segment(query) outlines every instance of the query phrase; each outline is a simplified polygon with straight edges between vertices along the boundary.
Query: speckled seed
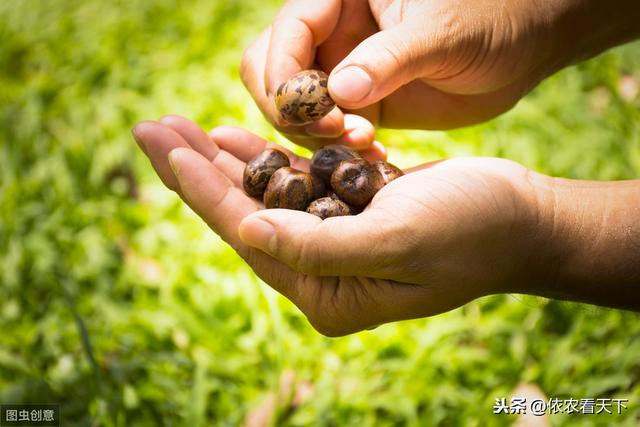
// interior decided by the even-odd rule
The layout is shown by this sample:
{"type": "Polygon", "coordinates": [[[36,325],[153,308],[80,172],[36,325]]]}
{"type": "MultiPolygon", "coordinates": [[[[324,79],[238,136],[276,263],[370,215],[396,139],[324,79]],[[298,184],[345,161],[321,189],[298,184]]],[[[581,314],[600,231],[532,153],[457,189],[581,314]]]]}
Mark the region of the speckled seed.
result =
{"type": "Polygon", "coordinates": [[[380,188],[385,185],[384,179],[378,170],[364,159],[359,158],[344,160],[340,163],[332,175],[331,180],[331,185],[336,194],[345,202],[357,208],[364,208],[370,201],[380,188]]]}
{"type": "Polygon", "coordinates": [[[324,220],[329,217],[351,215],[351,209],[347,204],[340,200],[329,197],[324,197],[311,202],[307,209],[307,212],[317,216],[324,220]]]}
{"type": "Polygon", "coordinates": [[[347,204],[343,201],[340,198],[334,191],[328,191],[326,195],[326,196],[335,200],[338,200],[344,203],[350,208],[351,214],[352,215],[356,215],[361,212],[362,212],[362,208],[357,208],[353,206],[347,204]]]}
{"type": "Polygon", "coordinates": [[[399,177],[404,175],[404,172],[399,168],[392,164],[382,160],[378,160],[371,165],[378,170],[382,175],[385,181],[385,185],[399,177]]]}
{"type": "Polygon", "coordinates": [[[313,182],[310,174],[288,167],[284,167],[277,170],[272,176],[264,193],[264,203],[266,208],[282,208],[298,210],[305,210],[311,201],[313,196],[313,182]]]}
{"type": "Polygon", "coordinates": [[[318,70],[306,70],[295,74],[285,82],[280,85],[276,92],[275,99],[276,107],[282,118],[291,124],[298,125],[302,125],[316,121],[328,114],[336,105],[329,95],[327,87],[328,77],[326,73],[318,70]]]}
{"type": "Polygon", "coordinates": [[[243,186],[248,195],[261,199],[269,181],[274,172],[280,168],[289,166],[290,162],[286,154],[276,149],[266,149],[248,162],[246,165],[243,176],[243,186]]]}
{"type": "Polygon", "coordinates": [[[360,156],[357,152],[345,146],[332,144],[334,145],[328,145],[316,151],[312,157],[310,167],[311,173],[318,176],[328,185],[330,185],[332,174],[340,162],[346,159],[359,158],[360,156]]]}

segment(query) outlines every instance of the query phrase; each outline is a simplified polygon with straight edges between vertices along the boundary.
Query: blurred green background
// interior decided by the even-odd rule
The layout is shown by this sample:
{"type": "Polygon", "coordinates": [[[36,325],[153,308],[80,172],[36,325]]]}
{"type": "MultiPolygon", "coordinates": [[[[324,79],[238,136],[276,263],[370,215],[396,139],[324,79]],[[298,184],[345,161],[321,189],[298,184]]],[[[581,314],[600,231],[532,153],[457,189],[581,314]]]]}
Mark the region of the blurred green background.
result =
{"type": "MultiPolygon", "coordinates": [[[[182,426],[237,425],[265,414],[274,400],[272,425],[367,426],[460,426],[510,425],[516,418],[491,414],[496,397],[509,397],[518,383],[535,384],[550,398],[629,398],[628,409],[620,415],[555,415],[551,420],[555,426],[640,425],[640,316],[632,313],[516,295],[487,297],[435,318],[401,322],[336,340],[318,335],[293,305],[255,278],[249,268],[160,182],[128,133],[136,121],[175,112],[191,118],[207,129],[220,124],[241,125],[272,140],[284,141],[263,119],[237,77],[241,52],[270,21],[280,4],[272,0],[185,1],[17,0],[0,2],[0,370],[0,403],[61,403],[64,426],[182,426]]],[[[450,132],[382,131],[379,138],[390,146],[390,160],[404,167],[446,156],[483,155],[508,157],[540,172],[573,178],[622,179],[640,176],[640,43],[617,49],[551,77],[509,113],[487,124],[450,132]]]]}

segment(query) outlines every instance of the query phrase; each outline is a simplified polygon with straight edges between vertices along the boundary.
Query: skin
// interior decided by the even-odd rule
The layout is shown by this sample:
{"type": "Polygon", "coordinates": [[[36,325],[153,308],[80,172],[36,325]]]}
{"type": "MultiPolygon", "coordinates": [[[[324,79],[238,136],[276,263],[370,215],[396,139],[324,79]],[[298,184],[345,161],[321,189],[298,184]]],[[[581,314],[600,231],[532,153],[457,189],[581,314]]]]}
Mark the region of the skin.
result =
{"type": "MultiPolygon", "coordinates": [[[[242,175],[245,162],[267,147],[276,146],[239,128],[220,127],[207,134],[189,120],[169,115],[158,122],[146,121],[134,127],[133,135],[166,186],[179,194],[199,216],[237,252],[263,280],[295,303],[319,332],[329,336],[345,335],[391,321],[436,315],[484,295],[506,292],[526,293],[587,302],[614,307],[640,310],[640,181],[600,182],[561,180],[537,174],[511,161],[492,158],[461,158],[431,163],[407,170],[405,175],[383,187],[363,213],[353,216],[324,219],[303,212],[278,209],[264,210],[261,203],[242,192],[242,175]]],[[[293,168],[308,171],[309,161],[287,152],[293,168]]]]}
{"type": "MultiPolygon", "coordinates": [[[[331,336],[344,335],[391,321],[435,315],[485,295],[508,292],[532,294],[640,311],[640,181],[602,182],[563,180],[540,175],[510,161],[490,158],[461,158],[420,165],[381,189],[361,215],[321,219],[307,213],[277,209],[268,210],[242,191],[242,173],[246,162],[271,144],[239,128],[220,127],[207,134],[185,118],[170,116],[156,122],[146,121],[135,127],[133,134],[165,185],[179,194],[265,281],[295,303],[319,332],[331,336]]],[[[482,122],[509,109],[544,78],[563,67],[640,35],[638,0],[477,0],[292,0],[286,3],[272,24],[243,55],[241,77],[267,119],[291,140],[313,149],[333,142],[356,148],[370,161],[386,158],[384,147],[374,139],[374,125],[399,128],[444,129],[482,122]],[[314,124],[298,127],[280,121],[272,99],[278,85],[300,70],[316,67],[330,73],[328,89],[339,107],[314,124]]],[[[308,172],[309,161],[287,152],[292,167],[308,172]]]]}
{"type": "Polygon", "coordinates": [[[490,0],[290,0],[285,4],[272,23],[244,53],[241,69],[243,82],[266,117],[289,139],[313,149],[333,141],[378,153],[383,150],[374,141],[373,125],[394,128],[447,129],[481,122],[507,111],[543,79],[563,67],[639,36],[640,6],[636,0],[508,0],[504,1],[490,0]],[[298,71],[310,68],[320,68],[329,74],[329,92],[340,107],[318,122],[302,127],[290,126],[280,120],[273,104],[273,96],[279,84],[298,71]]]}

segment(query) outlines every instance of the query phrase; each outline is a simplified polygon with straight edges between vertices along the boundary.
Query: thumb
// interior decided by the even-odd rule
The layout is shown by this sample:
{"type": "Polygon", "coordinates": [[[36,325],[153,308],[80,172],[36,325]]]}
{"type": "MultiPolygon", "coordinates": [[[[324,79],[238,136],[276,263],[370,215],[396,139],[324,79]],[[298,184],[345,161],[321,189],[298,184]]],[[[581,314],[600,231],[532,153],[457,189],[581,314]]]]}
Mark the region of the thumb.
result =
{"type": "Polygon", "coordinates": [[[387,96],[402,86],[419,77],[425,76],[436,59],[429,50],[428,45],[424,39],[425,28],[414,23],[406,23],[374,34],[360,43],[353,51],[336,66],[329,77],[328,86],[331,96],[340,106],[350,109],[362,108],[375,102],[387,96]]]}
{"type": "Polygon", "coordinates": [[[387,253],[389,246],[380,243],[390,240],[382,234],[386,231],[379,227],[372,227],[365,212],[355,216],[334,217],[323,220],[313,215],[304,212],[282,209],[271,209],[258,211],[245,217],[238,227],[239,236],[245,244],[256,247],[301,273],[317,276],[361,276],[376,277],[383,273],[380,269],[394,257],[387,253]]]}

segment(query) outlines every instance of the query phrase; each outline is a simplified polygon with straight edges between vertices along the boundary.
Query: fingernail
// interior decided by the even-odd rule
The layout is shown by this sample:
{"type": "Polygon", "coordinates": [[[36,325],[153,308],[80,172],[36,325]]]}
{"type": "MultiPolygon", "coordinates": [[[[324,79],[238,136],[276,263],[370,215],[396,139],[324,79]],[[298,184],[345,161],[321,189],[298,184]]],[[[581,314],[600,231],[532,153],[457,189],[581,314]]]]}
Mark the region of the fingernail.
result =
{"type": "Polygon", "coordinates": [[[175,176],[178,178],[180,170],[180,169],[177,163],[177,157],[179,157],[179,154],[178,149],[174,149],[168,153],[168,161],[171,168],[175,176]]]}
{"type": "Polygon", "coordinates": [[[357,102],[365,98],[371,91],[373,84],[371,77],[361,68],[357,66],[348,66],[339,71],[329,79],[329,87],[331,94],[340,99],[352,102],[357,102]]]}
{"type": "Polygon", "coordinates": [[[137,126],[135,126],[135,127],[131,129],[131,133],[134,139],[142,151],[146,154],[147,154],[147,150],[143,140],[136,134],[136,130],[137,126]]]}
{"type": "Polygon", "coordinates": [[[251,218],[242,222],[240,232],[241,239],[248,245],[259,249],[268,253],[275,253],[276,247],[276,234],[275,229],[271,223],[258,218],[251,218]]]}

